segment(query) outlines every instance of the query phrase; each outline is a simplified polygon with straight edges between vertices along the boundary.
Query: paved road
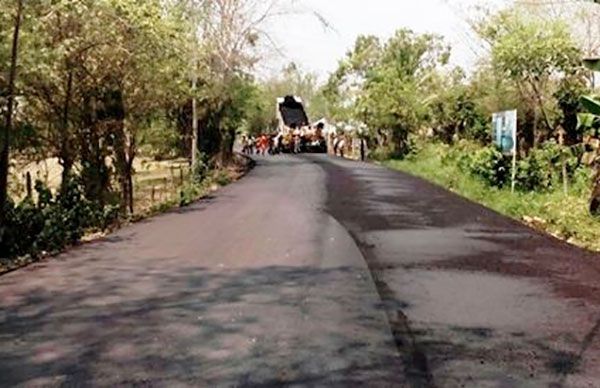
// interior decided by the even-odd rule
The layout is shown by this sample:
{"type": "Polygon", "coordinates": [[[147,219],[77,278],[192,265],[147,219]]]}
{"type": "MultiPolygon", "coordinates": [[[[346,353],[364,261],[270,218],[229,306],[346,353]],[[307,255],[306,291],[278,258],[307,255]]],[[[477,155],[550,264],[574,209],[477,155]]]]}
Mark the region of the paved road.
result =
{"type": "Polygon", "coordinates": [[[299,157],[283,156],[259,159],[257,167],[243,180],[190,207],[122,229],[104,241],[84,245],[60,257],[0,277],[0,386],[110,386],[127,385],[160,386],[400,386],[425,387],[600,386],[600,257],[560,243],[418,179],[371,165],[311,155],[299,157]]]}

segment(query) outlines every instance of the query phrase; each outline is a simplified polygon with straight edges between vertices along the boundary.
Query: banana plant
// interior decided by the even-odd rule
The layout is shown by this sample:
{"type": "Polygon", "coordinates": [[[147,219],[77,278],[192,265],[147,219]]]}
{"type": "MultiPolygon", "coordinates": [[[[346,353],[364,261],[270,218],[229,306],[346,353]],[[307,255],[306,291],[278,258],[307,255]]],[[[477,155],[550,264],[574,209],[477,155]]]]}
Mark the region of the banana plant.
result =
{"type": "MultiPolygon", "coordinates": [[[[600,140],[598,140],[600,136],[600,98],[597,96],[582,96],[580,100],[582,105],[588,112],[579,114],[578,119],[580,127],[586,130],[586,138],[585,142],[587,146],[593,150],[586,159],[589,164],[593,167],[594,173],[593,187],[589,205],[589,209],[590,213],[596,216],[600,216],[600,140]]],[[[589,69],[593,71],[600,71],[600,58],[584,59],[584,65],[589,69]]]]}

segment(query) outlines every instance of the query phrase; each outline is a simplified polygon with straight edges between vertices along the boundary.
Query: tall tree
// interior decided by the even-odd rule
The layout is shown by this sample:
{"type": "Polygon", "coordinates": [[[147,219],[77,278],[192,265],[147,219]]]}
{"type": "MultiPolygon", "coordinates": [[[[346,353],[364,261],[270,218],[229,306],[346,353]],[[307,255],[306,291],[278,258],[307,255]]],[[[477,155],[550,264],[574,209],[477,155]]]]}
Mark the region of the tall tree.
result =
{"type": "Polygon", "coordinates": [[[7,198],[9,165],[10,141],[10,135],[13,125],[13,115],[15,96],[15,82],[17,71],[19,37],[21,25],[23,9],[23,0],[17,0],[16,4],[10,61],[10,65],[8,78],[7,97],[6,95],[7,102],[4,125],[2,129],[2,136],[0,140],[0,238],[2,237],[5,215],[5,206],[7,198]]]}
{"type": "Polygon", "coordinates": [[[427,109],[426,100],[429,96],[428,83],[434,71],[439,67],[447,64],[450,52],[448,47],[439,36],[428,34],[416,34],[410,30],[400,29],[386,43],[378,63],[369,71],[361,93],[356,104],[355,114],[358,119],[383,136],[391,138],[391,146],[394,153],[402,155],[407,151],[409,133],[418,130],[422,122],[427,109]]]}
{"type": "Polygon", "coordinates": [[[546,20],[524,16],[514,8],[497,14],[480,29],[480,33],[491,45],[492,63],[496,71],[514,82],[523,98],[529,103],[534,117],[531,139],[534,147],[553,134],[560,122],[557,112],[557,107],[552,95],[555,91],[553,87],[556,79],[574,74],[578,71],[581,53],[571,36],[567,25],[560,21],[546,20]]]}

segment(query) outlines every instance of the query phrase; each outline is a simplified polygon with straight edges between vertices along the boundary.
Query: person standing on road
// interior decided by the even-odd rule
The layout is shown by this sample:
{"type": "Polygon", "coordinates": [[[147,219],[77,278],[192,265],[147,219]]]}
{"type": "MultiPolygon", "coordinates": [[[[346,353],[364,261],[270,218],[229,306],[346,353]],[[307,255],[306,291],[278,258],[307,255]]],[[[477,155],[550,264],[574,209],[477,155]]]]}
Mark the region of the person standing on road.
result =
{"type": "Polygon", "coordinates": [[[294,153],[298,154],[299,153],[301,152],[301,143],[304,133],[303,134],[303,130],[300,126],[300,128],[296,128],[294,131],[294,153]]]}
{"type": "Polygon", "coordinates": [[[344,158],[344,150],[346,143],[345,139],[345,135],[340,135],[336,140],[334,147],[335,150],[339,151],[339,156],[343,158],[344,158]]]}
{"type": "Polygon", "coordinates": [[[269,147],[269,141],[268,137],[264,134],[262,134],[259,139],[259,148],[261,155],[263,155],[264,156],[267,151],[269,147]]]}
{"type": "Polygon", "coordinates": [[[256,140],[254,136],[250,136],[248,140],[248,155],[249,153],[251,155],[255,153],[255,148],[256,140]]]}

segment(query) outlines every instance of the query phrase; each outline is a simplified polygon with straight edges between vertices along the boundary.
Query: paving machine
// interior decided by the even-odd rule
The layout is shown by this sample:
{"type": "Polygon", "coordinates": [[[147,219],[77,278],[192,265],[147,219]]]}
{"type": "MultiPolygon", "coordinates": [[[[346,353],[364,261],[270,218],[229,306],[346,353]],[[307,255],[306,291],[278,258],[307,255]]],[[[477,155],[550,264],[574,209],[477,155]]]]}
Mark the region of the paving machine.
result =
{"type": "Polygon", "coordinates": [[[326,139],[323,133],[324,127],[322,123],[312,126],[304,109],[301,98],[293,96],[288,96],[277,99],[277,104],[276,111],[279,124],[275,145],[280,151],[289,153],[308,152],[327,153],[327,144],[326,139]]]}

